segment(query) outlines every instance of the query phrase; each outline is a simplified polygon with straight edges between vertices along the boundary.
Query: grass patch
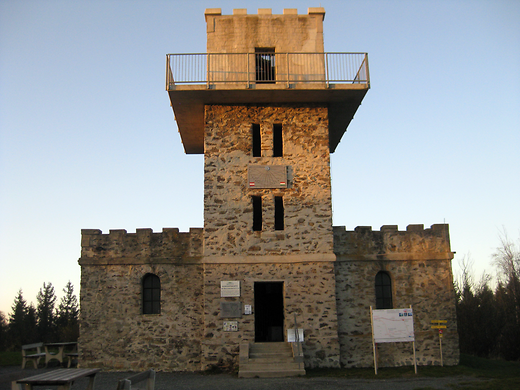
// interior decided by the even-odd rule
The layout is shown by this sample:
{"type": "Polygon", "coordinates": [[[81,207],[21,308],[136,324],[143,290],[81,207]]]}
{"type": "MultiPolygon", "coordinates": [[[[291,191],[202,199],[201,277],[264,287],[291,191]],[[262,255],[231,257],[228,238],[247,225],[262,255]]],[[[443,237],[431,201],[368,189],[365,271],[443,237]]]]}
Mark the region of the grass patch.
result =
{"type": "Polygon", "coordinates": [[[4,351],[0,352],[0,366],[8,366],[21,365],[22,361],[22,355],[20,351],[4,351]]]}

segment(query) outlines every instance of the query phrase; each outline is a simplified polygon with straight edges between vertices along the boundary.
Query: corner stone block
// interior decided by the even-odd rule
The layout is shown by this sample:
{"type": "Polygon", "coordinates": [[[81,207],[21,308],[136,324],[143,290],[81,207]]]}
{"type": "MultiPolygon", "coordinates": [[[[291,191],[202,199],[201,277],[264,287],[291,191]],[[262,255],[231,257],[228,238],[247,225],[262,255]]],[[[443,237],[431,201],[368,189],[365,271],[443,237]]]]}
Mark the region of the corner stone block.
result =
{"type": "Polygon", "coordinates": [[[205,10],[205,15],[213,15],[213,16],[217,15],[221,15],[222,13],[221,8],[208,8],[206,9],[205,10]]]}
{"type": "Polygon", "coordinates": [[[322,21],[324,20],[325,14],[325,9],[322,7],[312,7],[308,8],[308,15],[321,15],[322,17],[322,21]]]}
{"type": "Polygon", "coordinates": [[[84,247],[89,247],[90,245],[90,236],[98,235],[102,235],[102,231],[98,229],[81,229],[81,236],[82,234],[81,241],[81,246],[84,247]]]}

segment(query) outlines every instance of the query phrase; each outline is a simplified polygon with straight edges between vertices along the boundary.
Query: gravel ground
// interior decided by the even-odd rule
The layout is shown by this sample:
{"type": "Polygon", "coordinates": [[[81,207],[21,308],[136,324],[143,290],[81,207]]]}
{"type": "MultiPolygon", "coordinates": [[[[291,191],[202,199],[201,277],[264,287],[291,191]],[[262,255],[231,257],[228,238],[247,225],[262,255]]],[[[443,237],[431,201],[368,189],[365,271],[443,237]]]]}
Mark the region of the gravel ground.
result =
{"type": "MultiPolygon", "coordinates": [[[[390,390],[444,389],[452,389],[449,385],[467,381],[475,378],[459,377],[429,378],[422,377],[402,379],[378,380],[352,379],[316,377],[312,378],[301,377],[293,378],[261,378],[243,379],[227,374],[204,375],[197,373],[172,373],[158,372],[156,376],[155,390],[186,390],[190,389],[211,390],[240,390],[245,389],[258,390],[262,389],[275,390],[333,390],[337,389],[390,390]]],[[[11,390],[11,382],[14,380],[42,373],[56,368],[44,369],[26,369],[22,370],[18,367],[0,367],[0,390],[11,390]]],[[[96,377],[95,390],[116,390],[118,380],[133,375],[133,373],[123,372],[100,372],[96,377]]],[[[88,379],[80,379],[72,386],[71,390],[82,390],[87,388],[88,379]]],[[[50,389],[56,389],[56,387],[46,386],[50,389]]],[[[38,389],[47,390],[40,387],[38,389]]]]}

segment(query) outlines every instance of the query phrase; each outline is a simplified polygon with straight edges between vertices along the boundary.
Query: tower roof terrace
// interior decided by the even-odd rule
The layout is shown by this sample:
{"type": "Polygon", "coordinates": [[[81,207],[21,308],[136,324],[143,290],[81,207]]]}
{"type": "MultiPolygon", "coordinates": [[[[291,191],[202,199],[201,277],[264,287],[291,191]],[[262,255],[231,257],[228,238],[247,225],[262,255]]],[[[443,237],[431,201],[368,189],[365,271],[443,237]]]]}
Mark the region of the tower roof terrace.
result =
{"type": "Polygon", "coordinates": [[[286,53],[262,51],[251,53],[216,53],[168,54],[166,58],[166,86],[185,150],[187,154],[204,154],[204,106],[215,104],[237,105],[252,104],[323,104],[329,108],[329,145],[331,153],[335,150],[370,86],[367,53],[286,53]]]}

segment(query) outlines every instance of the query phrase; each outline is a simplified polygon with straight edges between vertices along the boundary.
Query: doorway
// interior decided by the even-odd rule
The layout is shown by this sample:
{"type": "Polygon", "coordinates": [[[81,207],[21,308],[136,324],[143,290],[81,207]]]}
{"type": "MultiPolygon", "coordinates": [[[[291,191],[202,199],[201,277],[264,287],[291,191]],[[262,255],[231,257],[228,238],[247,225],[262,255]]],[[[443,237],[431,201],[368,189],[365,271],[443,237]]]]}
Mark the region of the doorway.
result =
{"type": "Polygon", "coordinates": [[[255,319],[255,342],[284,342],[284,300],[283,298],[284,282],[254,282],[254,289],[255,319]]]}

